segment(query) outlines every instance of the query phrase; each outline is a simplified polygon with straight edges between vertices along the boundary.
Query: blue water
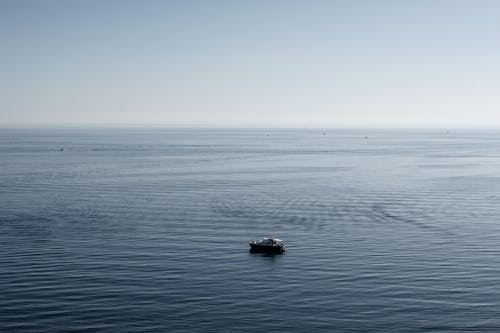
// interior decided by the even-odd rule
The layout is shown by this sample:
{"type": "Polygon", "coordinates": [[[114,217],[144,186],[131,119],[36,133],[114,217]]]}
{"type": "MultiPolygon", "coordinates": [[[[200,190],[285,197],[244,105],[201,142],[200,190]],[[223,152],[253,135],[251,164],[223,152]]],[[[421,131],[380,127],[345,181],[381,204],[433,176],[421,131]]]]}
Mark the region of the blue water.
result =
{"type": "Polygon", "coordinates": [[[283,332],[329,332],[386,331],[415,332],[500,331],[500,132],[489,131],[373,131],[321,130],[93,129],[23,130],[1,129],[0,140],[0,332],[254,332],[266,329],[283,332]],[[249,254],[248,241],[272,234],[286,240],[289,250],[285,255],[249,254]]]}

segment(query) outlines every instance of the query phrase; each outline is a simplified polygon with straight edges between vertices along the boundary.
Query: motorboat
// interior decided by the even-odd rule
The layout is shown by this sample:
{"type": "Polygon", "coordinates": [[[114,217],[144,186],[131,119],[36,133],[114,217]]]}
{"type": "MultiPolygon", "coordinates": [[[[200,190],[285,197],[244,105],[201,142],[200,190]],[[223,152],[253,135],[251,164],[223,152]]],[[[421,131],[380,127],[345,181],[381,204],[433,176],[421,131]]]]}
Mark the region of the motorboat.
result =
{"type": "Polygon", "coordinates": [[[274,237],[267,237],[262,239],[250,242],[250,251],[256,253],[282,253],[286,251],[286,246],[282,240],[274,237]]]}

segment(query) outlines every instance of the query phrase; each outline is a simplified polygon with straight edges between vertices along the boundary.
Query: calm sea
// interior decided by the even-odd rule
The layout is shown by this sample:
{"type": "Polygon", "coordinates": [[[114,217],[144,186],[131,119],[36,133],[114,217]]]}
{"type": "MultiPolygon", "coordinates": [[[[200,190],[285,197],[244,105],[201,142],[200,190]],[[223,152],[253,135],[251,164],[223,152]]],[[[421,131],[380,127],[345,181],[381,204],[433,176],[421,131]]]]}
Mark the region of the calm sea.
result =
{"type": "Polygon", "coordinates": [[[0,138],[0,332],[253,332],[267,330],[279,332],[416,332],[500,332],[500,131],[381,131],[313,130],[102,129],[14,130],[1,129],[0,138]],[[248,241],[271,235],[285,239],[290,250],[283,255],[249,254],[248,241]]]}

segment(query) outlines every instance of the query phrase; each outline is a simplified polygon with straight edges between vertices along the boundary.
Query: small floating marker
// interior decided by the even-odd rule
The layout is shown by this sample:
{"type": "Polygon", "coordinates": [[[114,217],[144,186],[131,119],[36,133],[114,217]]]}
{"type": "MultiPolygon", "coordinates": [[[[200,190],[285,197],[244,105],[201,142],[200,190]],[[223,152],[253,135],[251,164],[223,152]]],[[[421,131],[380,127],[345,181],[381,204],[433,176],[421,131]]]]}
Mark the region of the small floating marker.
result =
{"type": "Polygon", "coordinates": [[[63,147],[58,150],[60,151],[64,151],[64,147],[63,147]]]}

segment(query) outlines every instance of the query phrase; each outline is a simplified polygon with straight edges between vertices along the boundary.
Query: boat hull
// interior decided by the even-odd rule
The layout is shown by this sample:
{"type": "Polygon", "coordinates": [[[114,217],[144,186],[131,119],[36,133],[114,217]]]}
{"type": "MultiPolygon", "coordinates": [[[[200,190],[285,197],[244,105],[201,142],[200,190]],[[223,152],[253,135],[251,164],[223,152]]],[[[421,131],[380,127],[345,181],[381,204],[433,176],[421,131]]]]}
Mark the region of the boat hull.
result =
{"type": "Polygon", "coordinates": [[[283,246],[273,246],[257,244],[253,243],[249,243],[250,247],[250,252],[255,253],[281,253],[285,252],[285,247],[283,246]]]}

